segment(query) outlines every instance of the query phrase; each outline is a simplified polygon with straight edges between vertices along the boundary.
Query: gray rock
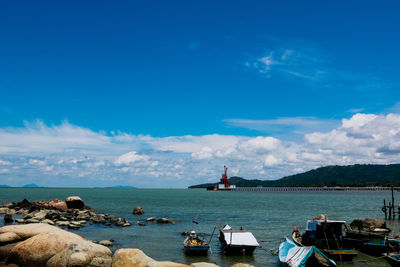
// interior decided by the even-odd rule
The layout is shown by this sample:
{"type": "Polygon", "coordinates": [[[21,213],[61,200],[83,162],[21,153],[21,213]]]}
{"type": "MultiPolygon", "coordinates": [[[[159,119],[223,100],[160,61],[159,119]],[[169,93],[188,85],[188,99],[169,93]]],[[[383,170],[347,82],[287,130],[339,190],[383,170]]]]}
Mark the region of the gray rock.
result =
{"type": "Polygon", "coordinates": [[[145,220],[148,222],[156,222],[157,221],[156,217],[150,217],[145,220]]]}
{"type": "Polygon", "coordinates": [[[41,223],[45,223],[51,225],[55,225],[55,223],[51,220],[47,219],[45,219],[41,221],[41,223]]]}
{"type": "Polygon", "coordinates": [[[40,221],[36,219],[32,218],[28,218],[30,219],[25,220],[25,223],[39,223],[40,221]]]}
{"type": "Polygon", "coordinates": [[[14,221],[13,219],[13,215],[10,213],[6,213],[4,216],[4,222],[5,224],[9,224],[13,222],[14,221]]]}
{"type": "Polygon", "coordinates": [[[146,224],[142,222],[138,221],[135,223],[140,226],[146,226],[146,224]]]}
{"type": "Polygon", "coordinates": [[[104,246],[108,246],[106,247],[111,246],[114,244],[110,241],[108,240],[101,240],[103,241],[100,241],[97,243],[104,246]]]}
{"type": "Polygon", "coordinates": [[[63,227],[67,227],[69,224],[69,222],[65,221],[58,221],[57,220],[56,225],[63,227]]]}
{"type": "Polygon", "coordinates": [[[1,208],[0,209],[0,214],[6,214],[7,213],[9,209],[7,207],[3,207],[1,208]]]}
{"type": "Polygon", "coordinates": [[[138,206],[133,209],[133,214],[136,215],[143,215],[144,213],[143,208],[140,206],[138,206]]]}
{"type": "Polygon", "coordinates": [[[157,219],[157,223],[162,224],[176,224],[176,222],[170,219],[166,218],[159,218],[161,219],[157,219]]]}
{"type": "Polygon", "coordinates": [[[78,196],[69,196],[71,197],[67,197],[65,201],[67,205],[68,209],[81,209],[85,207],[83,200],[78,196]]]}
{"type": "Polygon", "coordinates": [[[68,224],[68,229],[79,229],[80,227],[80,225],[70,224],[68,224]]]}

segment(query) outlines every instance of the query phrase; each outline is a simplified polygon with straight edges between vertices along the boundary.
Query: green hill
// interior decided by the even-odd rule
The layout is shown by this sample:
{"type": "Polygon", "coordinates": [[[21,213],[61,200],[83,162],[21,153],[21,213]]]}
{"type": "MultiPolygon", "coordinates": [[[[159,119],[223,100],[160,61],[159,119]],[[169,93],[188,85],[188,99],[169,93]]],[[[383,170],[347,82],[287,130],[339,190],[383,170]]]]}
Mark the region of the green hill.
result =
{"type": "MultiPolygon", "coordinates": [[[[291,186],[289,187],[304,186],[370,186],[400,186],[400,164],[382,165],[358,165],[340,166],[333,166],[321,167],[310,171],[281,178],[281,179],[269,181],[259,180],[249,180],[239,177],[233,177],[229,178],[229,183],[234,184],[239,187],[258,187],[256,186],[272,187],[291,186]]],[[[217,183],[210,183],[191,186],[188,188],[204,188],[208,186],[213,186],[217,183]]]]}

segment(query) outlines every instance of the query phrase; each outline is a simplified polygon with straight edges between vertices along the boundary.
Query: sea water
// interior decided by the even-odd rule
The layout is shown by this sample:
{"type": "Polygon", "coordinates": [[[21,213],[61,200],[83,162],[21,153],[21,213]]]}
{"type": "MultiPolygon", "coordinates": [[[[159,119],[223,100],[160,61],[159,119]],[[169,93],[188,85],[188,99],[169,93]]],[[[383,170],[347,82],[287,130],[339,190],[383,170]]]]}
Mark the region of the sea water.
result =
{"type": "MultiPolygon", "coordinates": [[[[114,240],[113,251],[119,248],[138,248],[151,257],[157,260],[168,260],[188,264],[201,261],[214,262],[223,267],[239,262],[248,263],[255,266],[277,266],[277,257],[274,253],[285,236],[291,235],[294,225],[304,232],[306,220],[311,219],[320,214],[326,214],[329,219],[351,221],[358,218],[385,218],[381,208],[385,197],[388,201],[391,197],[390,191],[341,191],[333,192],[329,191],[313,192],[269,192],[257,193],[253,192],[215,191],[207,191],[203,189],[97,189],[63,188],[0,188],[0,203],[17,202],[26,198],[30,201],[59,199],[64,200],[67,196],[78,195],[84,200],[85,204],[94,208],[96,212],[103,212],[125,218],[133,224],[129,227],[123,228],[115,226],[107,226],[88,223],[86,227],[72,231],[90,240],[114,240]],[[262,246],[255,251],[253,256],[226,256],[220,253],[220,246],[218,238],[218,228],[228,223],[233,228],[242,227],[252,232],[262,246]],[[182,243],[185,237],[181,233],[193,230],[199,233],[207,233],[206,240],[211,238],[212,254],[210,250],[208,256],[198,257],[184,256],[182,243]],[[154,217],[159,218],[166,217],[176,221],[176,224],[165,224],[149,223],[145,226],[137,226],[136,221],[144,221],[147,217],[154,217]],[[142,206],[145,213],[140,216],[133,215],[132,211],[135,206],[142,206]],[[214,236],[210,237],[215,227],[214,236]],[[192,223],[194,219],[198,224],[192,223]]],[[[356,257],[353,264],[347,263],[340,266],[386,266],[386,261],[382,259],[374,259],[363,255],[356,257]]],[[[3,223],[3,216],[0,216],[0,227],[3,223]]]]}

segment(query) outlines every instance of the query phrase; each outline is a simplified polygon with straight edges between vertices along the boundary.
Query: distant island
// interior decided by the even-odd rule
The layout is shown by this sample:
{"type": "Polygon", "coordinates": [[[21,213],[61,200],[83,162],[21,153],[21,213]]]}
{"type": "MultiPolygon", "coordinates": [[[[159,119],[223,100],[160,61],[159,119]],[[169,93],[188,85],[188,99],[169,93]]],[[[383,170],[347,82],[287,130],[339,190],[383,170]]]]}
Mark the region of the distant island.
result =
{"type": "Polygon", "coordinates": [[[104,187],[105,188],[120,188],[131,189],[135,189],[138,187],[123,185],[118,185],[114,186],[104,187]]]}
{"type": "MultiPolygon", "coordinates": [[[[229,183],[237,186],[238,187],[256,187],[260,186],[265,187],[320,187],[349,186],[353,187],[376,186],[400,186],[400,164],[381,165],[367,164],[366,165],[356,164],[357,165],[341,166],[328,166],[315,169],[302,173],[284,177],[277,180],[249,180],[236,176],[229,178],[229,183]]],[[[189,186],[189,188],[205,188],[209,186],[215,186],[217,182],[213,183],[209,183],[189,186]]]]}
{"type": "Polygon", "coordinates": [[[38,186],[38,185],[33,183],[31,184],[27,184],[22,187],[27,188],[38,188],[43,186],[38,186]]]}
{"type": "MultiPolygon", "coordinates": [[[[94,188],[114,188],[119,189],[119,188],[123,189],[123,188],[127,189],[128,188],[133,189],[137,189],[137,187],[124,185],[115,185],[117,186],[101,187],[91,187],[94,188]]],[[[47,187],[36,185],[38,184],[31,183],[33,184],[27,184],[21,187],[24,188],[47,188],[47,187]]],[[[0,188],[12,188],[15,186],[4,185],[0,185],[0,188]]],[[[17,188],[20,188],[18,185],[17,188]]]]}
{"type": "MultiPolygon", "coordinates": [[[[26,188],[43,188],[42,186],[38,186],[38,185],[31,183],[33,184],[27,184],[21,187],[26,188]]],[[[0,185],[0,188],[10,188],[14,186],[4,185],[0,185]]]]}

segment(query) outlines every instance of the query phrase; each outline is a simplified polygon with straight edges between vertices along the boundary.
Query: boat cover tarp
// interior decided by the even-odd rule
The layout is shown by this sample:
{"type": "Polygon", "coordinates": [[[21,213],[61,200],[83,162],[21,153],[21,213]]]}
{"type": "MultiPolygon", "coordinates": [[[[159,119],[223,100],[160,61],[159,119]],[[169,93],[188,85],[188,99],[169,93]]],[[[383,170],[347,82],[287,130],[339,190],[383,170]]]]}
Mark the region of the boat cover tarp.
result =
{"type": "Polygon", "coordinates": [[[259,246],[259,245],[255,237],[249,232],[223,232],[225,240],[228,245],[235,245],[254,246],[259,246]]]}
{"type": "Polygon", "coordinates": [[[250,232],[243,230],[236,230],[232,229],[229,225],[227,225],[221,230],[223,230],[224,238],[226,242],[228,245],[249,246],[259,246],[259,244],[256,239],[251,232],[250,232]]]}
{"type": "Polygon", "coordinates": [[[314,252],[318,254],[329,261],[333,265],[331,266],[336,266],[335,262],[327,257],[319,250],[314,246],[302,247],[298,246],[292,241],[287,238],[284,242],[282,242],[279,248],[279,259],[282,263],[286,263],[289,267],[305,267],[308,259],[313,256],[314,252]]]}

